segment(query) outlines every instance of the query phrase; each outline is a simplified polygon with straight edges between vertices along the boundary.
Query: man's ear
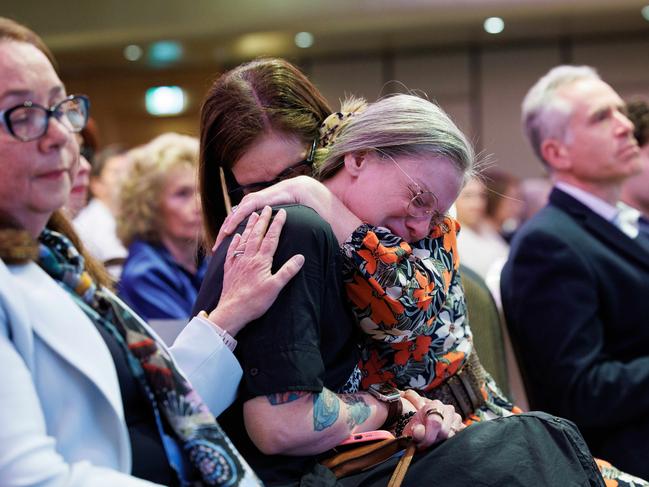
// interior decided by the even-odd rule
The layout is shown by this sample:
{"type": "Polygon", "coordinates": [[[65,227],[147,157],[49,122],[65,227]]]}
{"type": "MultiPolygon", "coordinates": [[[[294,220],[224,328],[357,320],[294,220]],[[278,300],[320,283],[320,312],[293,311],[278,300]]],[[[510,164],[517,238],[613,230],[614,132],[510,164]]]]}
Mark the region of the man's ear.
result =
{"type": "Polygon", "coordinates": [[[567,148],[565,143],[556,139],[547,139],[542,142],[540,149],[542,157],[552,169],[559,170],[565,170],[570,168],[571,162],[567,148]]]}
{"type": "Polygon", "coordinates": [[[344,165],[347,172],[353,177],[358,176],[365,167],[367,163],[367,154],[364,152],[352,152],[344,155],[344,165]]]}

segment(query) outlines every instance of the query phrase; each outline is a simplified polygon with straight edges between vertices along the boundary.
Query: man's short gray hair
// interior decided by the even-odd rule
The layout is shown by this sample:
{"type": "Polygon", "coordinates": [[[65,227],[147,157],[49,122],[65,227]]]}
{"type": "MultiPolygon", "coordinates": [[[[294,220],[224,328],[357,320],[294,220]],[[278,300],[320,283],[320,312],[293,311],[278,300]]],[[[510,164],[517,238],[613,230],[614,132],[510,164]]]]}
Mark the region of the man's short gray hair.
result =
{"type": "Polygon", "coordinates": [[[536,82],[528,92],[522,103],[522,121],[525,133],[536,155],[546,164],[540,149],[543,141],[552,138],[564,141],[566,136],[567,127],[571,113],[571,106],[556,93],[560,88],[578,81],[592,79],[601,79],[596,70],[589,66],[583,66],[562,65],[553,68],[536,82]]]}

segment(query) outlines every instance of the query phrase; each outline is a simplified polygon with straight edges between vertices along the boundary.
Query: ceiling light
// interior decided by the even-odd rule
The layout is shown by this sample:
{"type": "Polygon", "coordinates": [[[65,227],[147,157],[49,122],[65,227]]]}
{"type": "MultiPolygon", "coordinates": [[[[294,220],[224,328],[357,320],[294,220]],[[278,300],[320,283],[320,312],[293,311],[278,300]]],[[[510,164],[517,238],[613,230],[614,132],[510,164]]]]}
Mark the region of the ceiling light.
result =
{"type": "Polygon", "coordinates": [[[484,29],[487,33],[494,34],[499,34],[504,30],[505,24],[503,19],[499,17],[488,17],[484,22],[484,29]]]}
{"type": "Polygon", "coordinates": [[[139,60],[142,56],[143,52],[142,48],[138,45],[132,44],[125,47],[123,51],[124,57],[129,61],[135,61],[139,60]]]}
{"type": "Polygon", "coordinates": [[[302,48],[308,48],[312,46],[314,41],[314,35],[309,32],[300,32],[295,35],[294,41],[297,47],[302,48]]]}
{"type": "Polygon", "coordinates": [[[645,6],[641,9],[641,13],[644,19],[648,21],[649,21],[649,5],[646,6],[645,6]]]}
{"type": "Polygon", "coordinates": [[[240,37],[233,43],[231,52],[237,57],[250,58],[261,56],[279,56],[286,52],[292,45],[290,36],[283,32],[262,32],[260,33],[251,33],[240,37]]]}
{"type": "Polygon", "coordinates": [[[150,88],[146,91],[145,98],[145,104],[148,113],[155,116],[168,116],[180,114],[184,111],[186,103],[186,98],[184,90],[178,86],[159,86],[150,88]]]}

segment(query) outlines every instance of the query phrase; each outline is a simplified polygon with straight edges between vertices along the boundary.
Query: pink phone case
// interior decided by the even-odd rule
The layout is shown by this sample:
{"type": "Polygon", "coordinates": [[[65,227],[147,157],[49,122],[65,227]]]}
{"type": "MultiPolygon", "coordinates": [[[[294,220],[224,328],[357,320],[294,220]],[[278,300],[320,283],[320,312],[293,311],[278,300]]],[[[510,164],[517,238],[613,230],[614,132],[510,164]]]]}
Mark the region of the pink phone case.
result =
{"type": "Polygon", "coordinates": [[[351,435],[337,446],[356,444],[365,442],[378,441],[387,439],[391,439],[395,438],[393,434],[386,430],[375,430],[371,431],[365,432],[351,435]]]}

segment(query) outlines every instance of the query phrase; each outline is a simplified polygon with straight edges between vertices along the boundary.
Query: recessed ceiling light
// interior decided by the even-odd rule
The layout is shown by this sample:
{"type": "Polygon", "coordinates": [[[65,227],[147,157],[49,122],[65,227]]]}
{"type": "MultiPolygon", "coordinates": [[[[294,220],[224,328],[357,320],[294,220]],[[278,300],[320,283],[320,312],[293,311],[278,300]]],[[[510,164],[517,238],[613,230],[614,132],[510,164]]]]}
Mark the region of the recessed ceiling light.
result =
{"type": "Polygon", "coordinates": [[[645,6],[641,9],[641,13],[644,19],[648,21],[649,21],[649,5],[646,6],[645,6]]]}
{"type": "Polygon", "coordinates": [[[504,30],[505,24],[503,19],[499,17],[490,17],[485,20],[483,25],[486,32],[492,34],[499,34],[504,30]]]}
{"type": "Polygon", "coordinates": [[[314,35],[309,32],[300,32],[295,35],[294,41],[297,47],[302,48],[308,48],[312,46],[314,41],[314,35]]]}
{"type": "Polygon", "coordinates": [[[143,51],[139,45],[132,44],[125,47],[123,51],[123,54],[126,59],[133,62],[138,60],[142,57],[143,51]]]}
{"type": "Polygon", "coordinates": [[[159,65],[169,64],[179,60],[183,54],[183,50],[182,46],[179,42],[166,40],[164,41],[159,41],[152,44],[149,49],[148,55],[152,64],[159,65]]]}
{"type": "Polygon", "coordinates": [[[159,86],[147,89],[145,96],[145,105],[148,113],[155,116],[168,116],[180,114],[185,110],[186,98],[184,90],[178,86],[159,86]]]}
{"type": "Polygon", "coordinates": [[[238,57],[251,58],[261,56],[278,56],[290,49],[292,45],[290,36],[283,32],[264,32],[250,33],[242,36],[235,41],[232,46],[231,52],[238,57]]]}

